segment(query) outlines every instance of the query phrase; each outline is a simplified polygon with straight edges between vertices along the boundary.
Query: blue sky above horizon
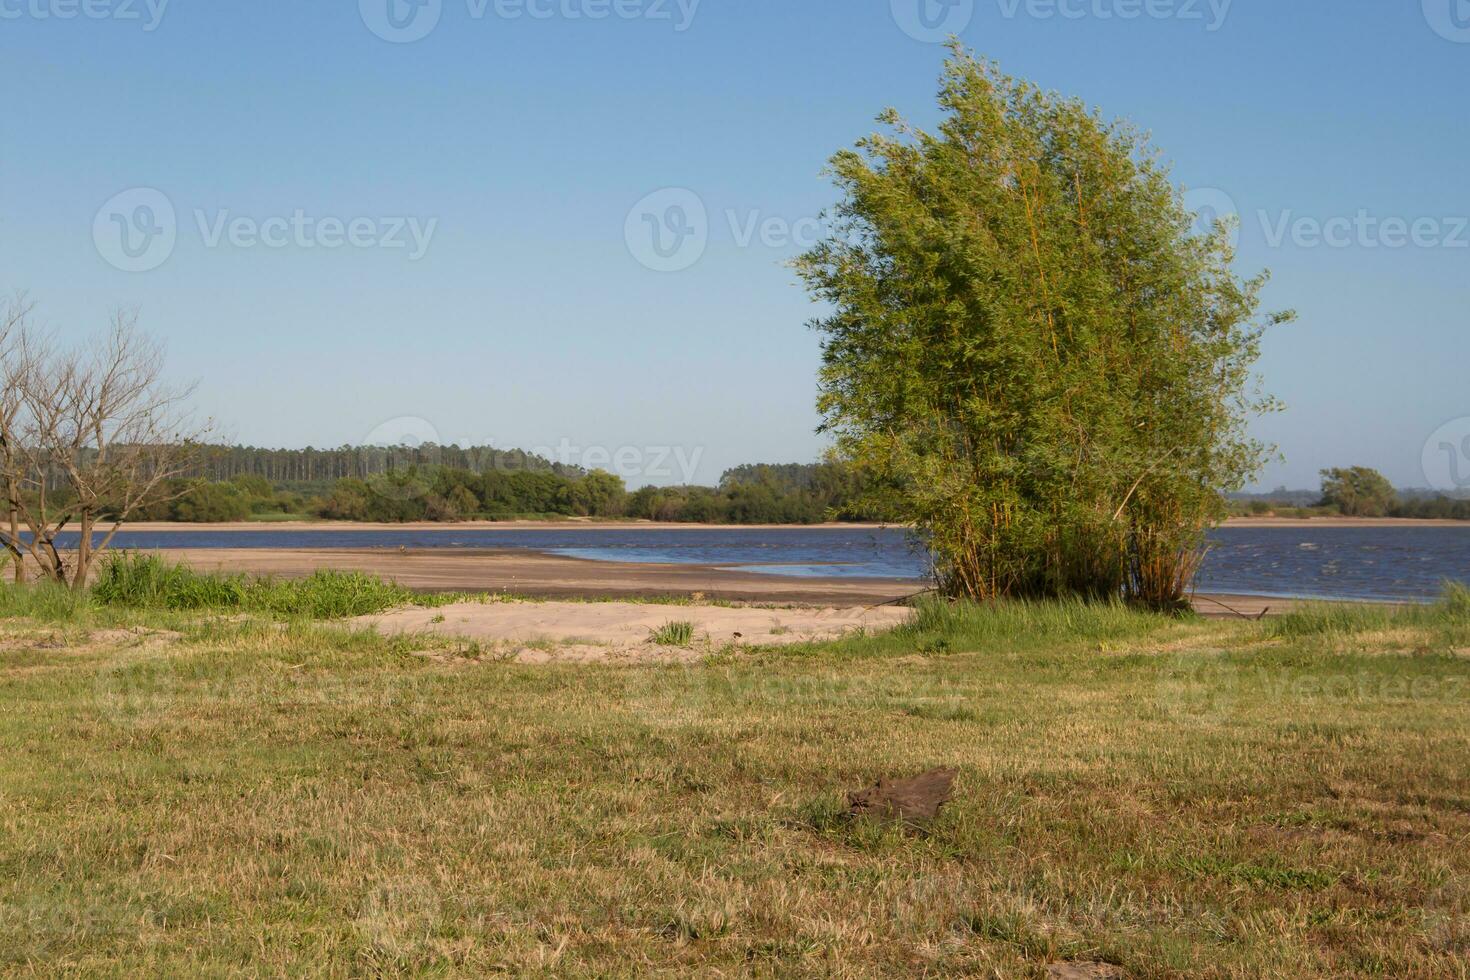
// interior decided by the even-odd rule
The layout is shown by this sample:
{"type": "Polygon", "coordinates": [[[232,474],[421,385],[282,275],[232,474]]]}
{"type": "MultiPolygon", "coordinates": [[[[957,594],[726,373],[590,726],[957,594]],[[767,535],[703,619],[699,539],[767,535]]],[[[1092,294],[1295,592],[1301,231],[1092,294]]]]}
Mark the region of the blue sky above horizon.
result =
{"type": "Polygon", "coordinates": [[[288,448],[408,437],[537,449],[622,470],[632,483],[712,482],[731,464],[814,460],[823,449],[813,403],[819,339],[804,326],[816,312],[786,267],[834,196],[820,170],[833,152],[872,130],[885,105],[929,125],[948,30],[1007,69],[1145,128],[1200,204],[1241,214],[1240,272],[1272,269],[1267,308],[1296,308],[1301,319],[1268,337],[1259,374],[1288,409],[1253,426],[1286,455],[1262,474],[1261,485],[1313,486],[1323,466],[1376,465],[1403,487],[1443,481],[1423,459],[1470,436],[1470,205],[1465,84],[1470,77],[1470,3],[1465,0],[948,0],[381,0],[233,5],[184,0],[0,0],[0,74],[7,96],[0,136],[0,291],[26,290],[59,336],[80,338],[98,330],[114,307],[139,307],[143,326],[168,344],[171,375],[198,381],[197,406],[239,442],[288,448]]]}

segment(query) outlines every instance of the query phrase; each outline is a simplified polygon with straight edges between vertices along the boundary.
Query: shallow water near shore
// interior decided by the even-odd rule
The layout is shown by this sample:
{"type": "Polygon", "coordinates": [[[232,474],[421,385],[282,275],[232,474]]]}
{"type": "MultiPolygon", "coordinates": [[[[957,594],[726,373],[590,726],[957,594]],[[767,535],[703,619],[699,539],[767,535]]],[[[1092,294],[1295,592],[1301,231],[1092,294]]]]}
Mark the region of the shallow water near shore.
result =
{"type": "MultiPolygon", "coordinates": [[[[709,565],[782,577],[925,579],[927,558],[905,529],[873,527],[709,528],[619,528],[495,529],[446,527],[441,529],[353,530],[284,528],[264,530],[146,530],[118,532],[113,547],[132,549],[400,549],[521,549],[597,561],[709,565]]],[[[1226,527],[1214,531],[1198,584],[1200,591],[1265,596],[1370,600],[1425,600],[1438,594],[1446,580],[1470,581],[1470,526],[1459,527],[1226,527]]],[[[74,546],[77,535],[63,535],[61,544],[74,546]]]]}

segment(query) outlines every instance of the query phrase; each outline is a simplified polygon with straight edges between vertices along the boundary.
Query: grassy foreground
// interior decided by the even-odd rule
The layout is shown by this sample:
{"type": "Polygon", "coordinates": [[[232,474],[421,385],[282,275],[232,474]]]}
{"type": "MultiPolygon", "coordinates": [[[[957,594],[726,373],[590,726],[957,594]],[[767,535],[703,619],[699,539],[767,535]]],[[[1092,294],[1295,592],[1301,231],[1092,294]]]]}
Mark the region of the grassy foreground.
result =
{"type": "Polygon", "coordinates": [[[916,628],[817,648],[719,653],[694,666],[529,666],[452,657],[427,640],[391,640],[244,604],[225,616],[0,590],[0,971],[17,974],[292,975],[674,974],[1042,976],[1048,962],[1101,959],[1135,976],[1470,976],[1470,600],[1458,593],[1436,608],[1399,613],[1324,609],[1264,624],[1201,622],[1079,606],[926,607],[916,628]],[[848,824],[841,817],[843,791],[942,764],[959,768],[956,799],[926,834],[848,824]]]}

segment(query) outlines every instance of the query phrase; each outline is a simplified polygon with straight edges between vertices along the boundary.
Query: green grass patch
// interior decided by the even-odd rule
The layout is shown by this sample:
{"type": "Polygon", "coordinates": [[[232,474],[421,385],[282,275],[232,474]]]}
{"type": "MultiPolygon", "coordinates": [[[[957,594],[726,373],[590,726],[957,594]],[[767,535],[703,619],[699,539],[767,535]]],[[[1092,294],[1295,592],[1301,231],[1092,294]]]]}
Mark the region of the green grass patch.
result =
{"type": "Polygon", "coordinates": [[[339,619],[372,614],[405,605],[432,601],[405,588],[360,572],[317,571],[303,580],[254,578],[241,574],[200,573],[184,565],[170,565],[156,555],[123,553],[106,556],[90,595],[101,605],[176,611],[252,612],[281,616],[303,616],[316,619],[339,619]]]}
{"type": "Polygon", "coordinates": [[[650,642],[656,645],[665,646],[687,646],[693,642],[695,631],[694,623],[687,621],[672,621],[664,624],[651,633],[650,642]]]}

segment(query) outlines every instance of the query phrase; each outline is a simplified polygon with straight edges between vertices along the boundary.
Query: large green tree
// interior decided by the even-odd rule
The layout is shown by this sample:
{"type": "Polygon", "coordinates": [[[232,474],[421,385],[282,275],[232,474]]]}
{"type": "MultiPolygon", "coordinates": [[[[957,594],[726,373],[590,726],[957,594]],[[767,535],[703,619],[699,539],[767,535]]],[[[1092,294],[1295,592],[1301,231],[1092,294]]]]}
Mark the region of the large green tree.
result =
{"type": "Polygon", "coordinates": [[[1338,508],[1343,515],[1357,517],[1381,517],[1387,515],[1398,502],[1398,495],[1390,481],[1378,471],[1367,467],[1323,469],[1322,474],[1322,505],[1338,508]]]}
{"type": "Polygon", "coordinates": [[[959,596],[1121,595],[1161,606],[1178,605],[1187,590],[1209,525],[1224,514],[1221,492],[1238,489],[1259,466],[1264,450],[1244,432],[1250,413],[1274,407],[1253,388],[1251,371],[1262,330],[1289,315],[1258,316],[1259,294],[1268,277],[1236,278],[1230,227],[1220,222],[1204,233],[1142,136],[1128,124],[1107,122],[1084,105],[1012,78],[955,45],[938,97],[945,115],[936,133],[909,126],[891,109],[879,119],[891,129],[834,156],[830,169],[841,192],[830,235],[797,261],[797,271],[831,313],[814,323],[824,338],[819,407],[842,455],[895,497],[932,546],[942,588],[959,596]]]}

